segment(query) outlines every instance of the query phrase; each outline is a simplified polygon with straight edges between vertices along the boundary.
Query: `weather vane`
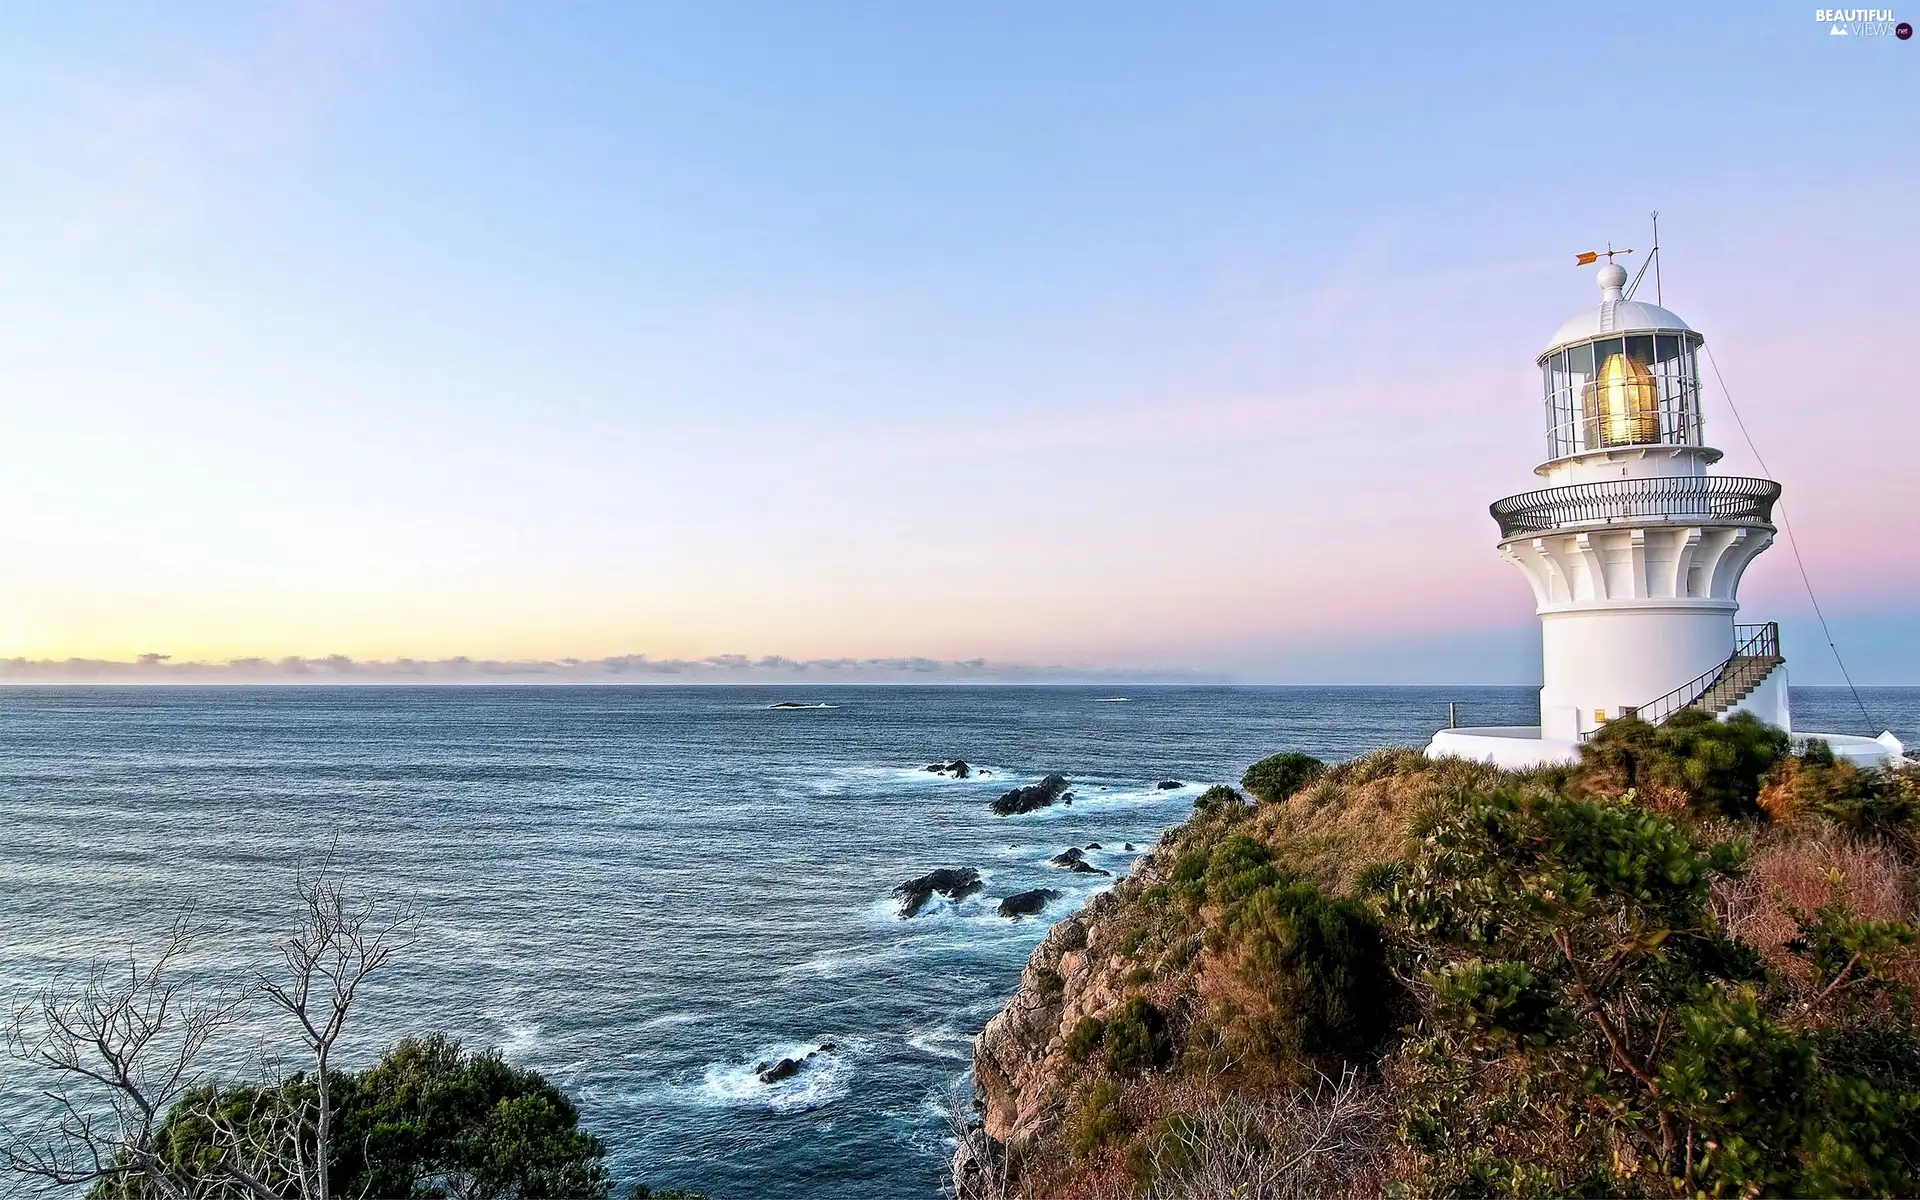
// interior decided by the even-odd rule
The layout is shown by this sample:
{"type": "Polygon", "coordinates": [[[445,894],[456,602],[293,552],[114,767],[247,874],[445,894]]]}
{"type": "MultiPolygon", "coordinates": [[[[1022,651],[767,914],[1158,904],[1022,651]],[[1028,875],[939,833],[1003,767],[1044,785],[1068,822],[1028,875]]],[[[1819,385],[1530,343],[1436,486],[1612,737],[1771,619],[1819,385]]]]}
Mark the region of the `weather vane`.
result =
{"type": "Polygon", "coordinates": [[[1606,251],[1589,251],[1576,254],[1576,265],[1584,266],[1594,263],[1604,254],[1610,265],[1616,255],[1622,255],[1634,253],[1632,249],[1614,250],[1609,240],[1606,251]]]}

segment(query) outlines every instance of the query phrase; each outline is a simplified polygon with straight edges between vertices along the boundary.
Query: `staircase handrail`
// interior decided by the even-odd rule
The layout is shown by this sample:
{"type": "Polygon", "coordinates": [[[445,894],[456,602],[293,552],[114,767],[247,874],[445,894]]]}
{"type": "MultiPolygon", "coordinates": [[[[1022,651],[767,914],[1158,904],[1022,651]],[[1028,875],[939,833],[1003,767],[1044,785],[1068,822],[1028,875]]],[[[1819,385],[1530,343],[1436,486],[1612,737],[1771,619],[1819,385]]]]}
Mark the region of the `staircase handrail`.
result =
{"type": "Polygon", "coordinates": [[[1779,657],[1779,634],[1777,621],[1761,624],[1735,626],[1736,648],[1728,658],[1708,671],[1659,698],[1634,710],[1634,714],[1652,724],[1660,724],[1676,712],[1691,706],[1713,689],[1740,660],[1764,657],[1779,657]]]}

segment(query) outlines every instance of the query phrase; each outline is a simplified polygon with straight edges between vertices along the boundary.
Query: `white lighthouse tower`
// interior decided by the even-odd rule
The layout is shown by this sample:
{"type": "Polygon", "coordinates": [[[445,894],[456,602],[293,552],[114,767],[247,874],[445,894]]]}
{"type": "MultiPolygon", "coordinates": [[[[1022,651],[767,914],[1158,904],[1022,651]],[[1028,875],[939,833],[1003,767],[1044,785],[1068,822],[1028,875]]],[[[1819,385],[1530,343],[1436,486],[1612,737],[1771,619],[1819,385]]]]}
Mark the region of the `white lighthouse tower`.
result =
{"type": "MultiPolygon", "coordinates": [[[[1777,624],[1739,624],[1738,588],[1747,566],[1773,541],[1772,509],[1782,490],[1774,480],[1711,474],[1722,453],[1705,442],[1698,357],[1703,338],[1673,311],[1626,296],[1627,273],[1609,256],[1598,273],[1600,303],[1565,322],[1541,354],[1547,457],[1535,470],[1548,486],[1494,502],[1500,552],[1528,577],[1542,623],[1543,677],[1539,726],[1441,730],[1428,752],[1478,758],[1516,767],[1573,759],[1581,743],[1608,721],[1633,714],[1657,724],[1681,709],[1696,707],[1723,717],[1743,709],[1782,729],[1792,731],[1786,668],[1777,624]]],[[[1836,753],[1876,763],[1899,743],[1858,737],[1829,736],[1836,753]]]]}

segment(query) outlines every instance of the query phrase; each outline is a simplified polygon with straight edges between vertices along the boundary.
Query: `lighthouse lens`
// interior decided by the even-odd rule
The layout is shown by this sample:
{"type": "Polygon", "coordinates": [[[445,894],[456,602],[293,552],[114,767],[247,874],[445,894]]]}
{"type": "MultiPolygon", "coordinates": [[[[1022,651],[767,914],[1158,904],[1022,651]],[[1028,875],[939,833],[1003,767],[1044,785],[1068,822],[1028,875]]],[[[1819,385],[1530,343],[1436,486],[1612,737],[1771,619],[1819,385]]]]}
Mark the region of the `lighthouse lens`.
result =
{"type": "Polygon", "coordinates": [[[1585,443],[1592,448],[1650,443],[1661,441],[1659,387],[1648,364],[1653,355],[1653,340],[1650,336],[1597,342],[1594,348],[1601,364],[1595,378],[1583,388],[1582,403],[1585,443]]]}

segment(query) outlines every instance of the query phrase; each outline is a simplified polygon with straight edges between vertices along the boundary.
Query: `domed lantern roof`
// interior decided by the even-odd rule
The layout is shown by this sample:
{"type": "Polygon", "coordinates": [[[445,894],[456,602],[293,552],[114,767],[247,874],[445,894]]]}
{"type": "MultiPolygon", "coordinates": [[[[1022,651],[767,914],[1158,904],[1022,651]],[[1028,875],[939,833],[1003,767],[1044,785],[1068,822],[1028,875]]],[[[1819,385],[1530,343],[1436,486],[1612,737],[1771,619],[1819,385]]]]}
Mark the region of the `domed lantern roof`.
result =
{"type": "Polygon", "coordinates": [[[1542,354],[1543,358],[1559,348],[1607,334],[1650,331],[1695,332],[1678,314],[1657,305],[1623,298],[1623,290],[1627,280],[1627,271],[1619,264],[1609,263],[1598,270],[1597,280],[1603,291],[1601,303],[1570,318],[1557,331],[1542,354]]]}
{"type": "MultiPolygon", "coordinates": [[[[1565,322],[1537,360],[1542,369],[1547,422],[1547,459],[1535,471],[1551,478],[1563,463],[1596,455],[1612,460],[1623,450],[1633,447],[1644,459],[1649,446],[1670,457],[1677,451],[1700,465],[1718,460],[1719,452],[1703,444],[1697,352],[1704,339],[1681,318],[1664,307],[1626,298],[1627,271],[1610,260],[1596,274],[1603,295],[1599,304],[1565,322]]],[[[1580,257],[1584,265],[1598,256],[1591,253],[1580,257]]]]}

